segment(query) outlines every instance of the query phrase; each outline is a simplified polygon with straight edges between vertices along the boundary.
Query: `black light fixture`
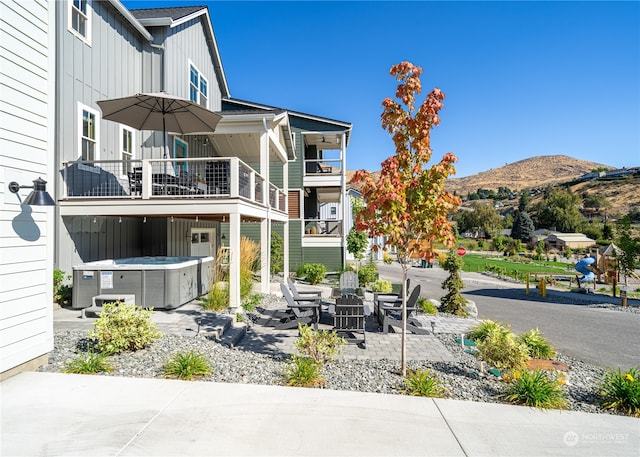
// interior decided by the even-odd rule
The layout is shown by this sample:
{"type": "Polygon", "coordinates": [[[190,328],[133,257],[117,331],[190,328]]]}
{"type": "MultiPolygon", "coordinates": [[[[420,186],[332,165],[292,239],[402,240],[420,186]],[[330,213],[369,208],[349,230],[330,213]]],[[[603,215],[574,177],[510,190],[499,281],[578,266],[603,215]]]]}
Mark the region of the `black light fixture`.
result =
{"type": "Polygon", "coordinates": [[[20,186],[17,182],[13,181],[9,183],[9,190],[13,193],[18,194],[19,190],[25,188],[30,188],[34,190],[26,197],[22,203],[31,206],[55,206],[55,202],[46,190],[46,182],[40,177],[33,181],[33,186],[20,186]]]}

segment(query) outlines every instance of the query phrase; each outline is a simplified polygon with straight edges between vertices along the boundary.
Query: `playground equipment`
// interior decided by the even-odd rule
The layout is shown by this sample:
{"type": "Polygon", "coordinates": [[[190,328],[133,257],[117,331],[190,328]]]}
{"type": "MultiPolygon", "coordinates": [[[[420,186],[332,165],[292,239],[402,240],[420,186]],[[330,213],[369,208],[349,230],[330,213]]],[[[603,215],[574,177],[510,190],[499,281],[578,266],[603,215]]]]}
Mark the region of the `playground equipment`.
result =
{"type": "Polygon", "coordinates": [[[590,282],[595,280],[595,273],[589,268],[596,262],[596,258],[592,256],[583,259],[577,262],[574,268],[584,276],[577,278],[580,286],[584,282],[590,282]]]}

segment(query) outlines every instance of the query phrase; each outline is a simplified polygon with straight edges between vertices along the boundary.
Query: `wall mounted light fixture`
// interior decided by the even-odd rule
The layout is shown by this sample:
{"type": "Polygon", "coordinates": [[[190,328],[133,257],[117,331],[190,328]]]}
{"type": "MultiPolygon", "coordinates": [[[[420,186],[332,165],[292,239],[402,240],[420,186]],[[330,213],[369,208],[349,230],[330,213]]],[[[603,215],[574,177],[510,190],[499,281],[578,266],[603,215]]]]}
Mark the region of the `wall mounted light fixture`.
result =
{"type": "Polygon", "coordinates": [[[19,190],[25,188],[30,188],[34,190],[24,199],[23,204],[34,206],[55,206],[55,202],[46,190],[46,184],[47,182],[40,178],[35,179],[37,180],[33,180],[33,186],[22,186],[14,181],[9,183],[9,190],[13,193],[18,194],[19,190]]]}

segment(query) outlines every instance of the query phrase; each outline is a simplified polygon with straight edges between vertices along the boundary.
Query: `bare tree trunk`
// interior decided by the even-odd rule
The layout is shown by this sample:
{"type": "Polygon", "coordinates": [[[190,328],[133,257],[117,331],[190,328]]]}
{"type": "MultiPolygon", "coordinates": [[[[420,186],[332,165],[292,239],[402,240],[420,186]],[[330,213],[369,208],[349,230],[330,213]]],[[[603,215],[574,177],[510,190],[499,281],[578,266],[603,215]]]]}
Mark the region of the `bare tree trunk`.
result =
{"type": "Polygon", "coordinates": [[[401,348],[401,375],[405,378],[407,374],[406,361],[406,341],[407,307],[407,299],[408,291],[406,290],[407,286],[407,279],[408,273],[407,262],[404,262],[403,265],[402,294],[402,325],[401,348]]]}

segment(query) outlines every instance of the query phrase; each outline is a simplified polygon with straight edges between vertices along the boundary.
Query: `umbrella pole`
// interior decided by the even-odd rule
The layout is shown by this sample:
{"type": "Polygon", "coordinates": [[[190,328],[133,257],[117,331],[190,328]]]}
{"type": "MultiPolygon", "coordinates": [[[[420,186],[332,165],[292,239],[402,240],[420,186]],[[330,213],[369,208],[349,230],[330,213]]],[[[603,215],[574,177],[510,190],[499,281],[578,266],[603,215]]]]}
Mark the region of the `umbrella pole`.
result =
{"type": "MultiPolygon", "coordinates": [[[[166,129],[165,120],[165,116],[163,113],[163,158],[166,159],[168,158],[167,150],[166,129]]],[[[165,196],[167,193],[167,162],[163,162],[164,167],[163,178],[163,189],[165,196]]]]}

